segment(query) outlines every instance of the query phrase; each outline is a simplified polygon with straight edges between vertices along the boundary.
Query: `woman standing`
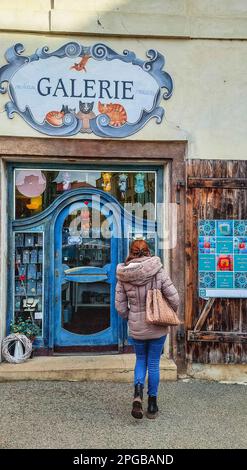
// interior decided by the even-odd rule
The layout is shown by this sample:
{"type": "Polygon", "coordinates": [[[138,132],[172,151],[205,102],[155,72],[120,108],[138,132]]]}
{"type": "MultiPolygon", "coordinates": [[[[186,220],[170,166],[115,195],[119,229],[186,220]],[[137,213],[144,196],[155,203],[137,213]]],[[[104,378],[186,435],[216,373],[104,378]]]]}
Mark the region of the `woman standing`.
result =
{"type": "Polygon", "coordinates": [[[133,340],[136,357],[136,362],[134,374],[134,396],[132,414],[135,418],[143,418],[143,412],[142,404],[143,396],[143,391],[147,369],[148,371],[148,402],[147,417],[151,419],[156,418],[158,410],[157,400],[160,372],[159,368],[160,362],[160,358],[168,331],[168,327],[159,326],[147,324],[145,320],[146,310],[146,299],[148,290],[151,289],[152,281],[155,275],[157,288],[161,290],[163,295],[176,312],[179,302],[179,297],[177,291],[168,275],[164,271],[160,258],[157,256],[151,256],[148,244],[143,240],[136,240],[132,242],[129,255],[125,262],[117,265],[117,279],[115,303],[116,309],[121,317],[128,320],[129,332],[133,340]]]}

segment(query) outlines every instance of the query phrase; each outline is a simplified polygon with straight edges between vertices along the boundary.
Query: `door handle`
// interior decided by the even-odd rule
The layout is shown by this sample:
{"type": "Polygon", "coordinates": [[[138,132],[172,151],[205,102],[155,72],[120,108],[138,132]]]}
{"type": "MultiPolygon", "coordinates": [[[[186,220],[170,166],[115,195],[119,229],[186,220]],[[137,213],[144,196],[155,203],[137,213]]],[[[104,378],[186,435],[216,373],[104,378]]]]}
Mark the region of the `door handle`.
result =
{"type": "Polygon", "coordinates": [[[55,277],[58,278],[59,276],[59,271],[57,268],[55,271],[55,277]]]}

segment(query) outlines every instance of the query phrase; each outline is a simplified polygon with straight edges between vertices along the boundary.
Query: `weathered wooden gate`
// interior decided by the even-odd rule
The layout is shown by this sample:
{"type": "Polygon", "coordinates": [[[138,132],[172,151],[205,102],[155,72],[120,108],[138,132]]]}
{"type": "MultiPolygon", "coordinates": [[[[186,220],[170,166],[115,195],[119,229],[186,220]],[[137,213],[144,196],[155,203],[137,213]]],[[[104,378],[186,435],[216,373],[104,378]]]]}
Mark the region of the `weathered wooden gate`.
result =
{"type": "Polygon", "coordinates": [[[198,297],[198,219],[247,219],[247,161],[192,160],[187,163],[187,198],[186,221],[186,304],[185,319],[187,359],[192,362],[217,364],[224,363],[247,363],[247,299],[219,298],[207,301],[198,297]]]}

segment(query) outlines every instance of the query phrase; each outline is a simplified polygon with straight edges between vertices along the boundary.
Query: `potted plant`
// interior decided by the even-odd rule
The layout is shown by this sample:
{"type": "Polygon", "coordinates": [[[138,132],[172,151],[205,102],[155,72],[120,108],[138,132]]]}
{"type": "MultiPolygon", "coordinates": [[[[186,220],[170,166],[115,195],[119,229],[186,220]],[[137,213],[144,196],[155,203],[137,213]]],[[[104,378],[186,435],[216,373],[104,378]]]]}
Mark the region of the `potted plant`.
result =
{"type": "Polygon", "coordinates": [[[16,322],[11,322],[10,329],[11,333],[20,334],[22,334],[26,336],[33,342],[36,336],[40,335],[40,328],[33,321],[29,316],[26,320],[21,317],[20,316],[16,322]]]}

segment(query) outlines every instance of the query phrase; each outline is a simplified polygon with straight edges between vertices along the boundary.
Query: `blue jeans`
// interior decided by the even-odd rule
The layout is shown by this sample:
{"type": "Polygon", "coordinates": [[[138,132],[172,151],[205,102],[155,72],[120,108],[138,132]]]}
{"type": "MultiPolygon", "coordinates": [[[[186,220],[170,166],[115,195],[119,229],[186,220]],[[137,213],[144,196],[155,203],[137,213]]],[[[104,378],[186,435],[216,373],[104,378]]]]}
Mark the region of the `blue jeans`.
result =
{"type": "Polygon", "coordinates": [[[134,384],[136,385],[138,382],[144,386],[147,370],[148,368],[148,390],[147,392],[149,396],[157,396],[160,377],[160,359],[166,337],[166,335],[159,338],[143,340],[139,340],[132,338],[133,340],[136,356],[136,362],[134,374],[134,384]]]}

